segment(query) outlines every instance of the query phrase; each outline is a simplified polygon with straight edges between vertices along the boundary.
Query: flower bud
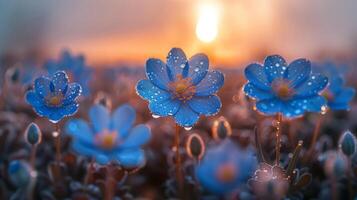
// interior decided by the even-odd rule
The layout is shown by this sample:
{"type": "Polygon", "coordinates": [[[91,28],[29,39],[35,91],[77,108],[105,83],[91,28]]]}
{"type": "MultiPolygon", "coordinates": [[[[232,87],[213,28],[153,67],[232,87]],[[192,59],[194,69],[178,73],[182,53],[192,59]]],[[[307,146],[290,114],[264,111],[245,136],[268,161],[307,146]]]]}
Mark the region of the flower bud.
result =
{"type": "Polygon", "coordinates": [[[24,187],[29,183],[30,179],[30,173],[29,166],[25,163],[21,161],[17,160],[14,160],[9,163],[8,172],[8,173],[10,180],[15,186],[20,187],[24,187]]]}
{"type": "Polygon", "coordinates": [[[214,121],[212,128],[212,135],[215,140],[222,140],[228,137],[232,134],[232,130],[230,125],[228,121],[222,116],[220,117],[214,121]]]}
{"type": "Polygon", "coordinates": [[[9,68],[6,72],[7,81],[8,81],[13,84],[18,83],[20,78],[20,69],[17,67],[13,67],[9,68]]]}
{"type": "Polygon", "coordinates": [[[354,135],[349,131],[346,131],[340,138],[339,142],[339,146],[342,152],[347,156],[349,156],[353,155],[356,151],[356,139],[354,135]]]}
{"type": "Polygon", "coordinates": [[[324,169],[326,174],[330,177],[333,177],[338,178],[344,175],[348,169],[348,162],[345,156],[338,152],[334,152],[328,152],[325,159],[324,169]]]}
{"type": "Polygon", "coordinates": [[[188,138],[186,144],[186,149],[188,156],[197,160],[201,160],[204,154],[205,150],[205,145],[203,140],[201,136],[195,133],[192,133],[188,138]]]}
{"type": "Polygon", "coordinates": [[[112,102],[110,98],[107,94],[103,92],[99,92],[96,96],[95,101],[94,99],[95,104],[99,104],[102,105],[110,110],[112,107],[112,102]]]}
{"type": "Polygon", "coordinates": [[[33,123],[30,123],[27,128],[25,134],[25,139],[28,143],[32,145],[36,145],[40,143],[41,142],[42,134],[40,129],[37,124],[33,123]]]}

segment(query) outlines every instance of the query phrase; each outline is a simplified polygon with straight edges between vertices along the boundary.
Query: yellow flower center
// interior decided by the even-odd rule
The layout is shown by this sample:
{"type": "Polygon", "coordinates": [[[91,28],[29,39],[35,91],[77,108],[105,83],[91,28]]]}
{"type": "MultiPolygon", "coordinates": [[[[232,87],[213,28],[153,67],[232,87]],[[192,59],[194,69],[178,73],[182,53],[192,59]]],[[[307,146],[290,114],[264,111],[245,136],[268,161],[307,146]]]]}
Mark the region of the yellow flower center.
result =
{"type": "Polygon", "coordinates": [[[99,146],[104,149],[111,149],[117,145],[117,140],[118,136],[117,132],[113,131],[110,131],[106,129],[100,133],[96,134],[95,139],[95,143],[99,146]]]}
{"type": "Polygon", "coordinates": [[[280,98],[286,100],[284,99],[288,99],[293,96],[295,92],[293,88],[291,88],[290,83],[288,80],[282,79],[276,79],[278,80],[274,80],[272,84],[272,88],[276,95],[280,98]]]}
{"type": "Polygon", "coordinates": [[[237,173],[235,165],[232,163],[226,163],[218,167],[216,174],[216,178],[223,183],[229,183],[235,180],[237,173]]]}
{"type": "Polygon", "coordinates": [[[169,88],[172,93],[173,93],[173,97],[182,101],[186,101],[191,99],[195,93],[196,89],[195,86],[193,86],[191,82],[191,78],[183,78],[182,75],[177,75],[177,80],[174,82],[170,83],[169,88]]]}
{"type": "Polygon", "coordinates": [[[62,94],[52,94],[48,96],[47,95],[46,101],[49,106],[56,107],[61,106],[64,98],[62,94]]]}

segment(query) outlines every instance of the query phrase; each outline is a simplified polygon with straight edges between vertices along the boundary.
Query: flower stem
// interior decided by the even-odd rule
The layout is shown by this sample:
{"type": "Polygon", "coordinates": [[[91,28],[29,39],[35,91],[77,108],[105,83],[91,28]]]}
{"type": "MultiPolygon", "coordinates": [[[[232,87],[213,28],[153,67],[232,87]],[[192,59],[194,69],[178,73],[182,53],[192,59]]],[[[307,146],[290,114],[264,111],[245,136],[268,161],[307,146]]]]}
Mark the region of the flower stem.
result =
{"type": "Polygon", "coordinates": [[[84,184],[87,185],[92,181],[93,172],[95,167],[94,166],[94,162],[95,161],[91,160],[87,169],[87,172],[84,180],[84,184]]]}
{"type": "Polygon", "coordinates": [[[37,147],[36,145],[32,145],[31,148],[30,161],[30,165],[32,170],[35,170],[35,165],[36,155],[37,147]]]}
{"type": "Polygon", "coordinates": [[[176,177],[178,185],[178,190],[180,194],[182,194],[183,188],[183,178],[182,174],[181,163],[180,148],[180,126],[176,124],[175,129],[175,136],[174,145],[176,153],[175,166],[176,164],[176,177]]]}
{"type": "Polygon", "coordinates": [[[257,150],[258,154],[257,152],[257,157],[259,162],[266,162],[264,156],[261,143],[259,134],[257,125],[254,129],[255,137],[255,141],[257,150]]]}
{"type": "Polygon", "coordinates": [[[307,156],[307,161],[309,161],[311,159],[314,148],[315,145],[319,135],[321,126],[323,120],[323,116],[321,115],[318,119],[318,120],[314,129],[312,140],[310,144],[309,148],[307,152],[308,158],[307,156]]]}
{"type": "Polygon", "coordinates": [[[105,186],[104,199],[107,200],[112,200],[115,193],[115,187],[114,187],[116,183],[114,177],[114,171],[113,167],[114,167],[110,162],[106,167],[106,175],[105,186]]]}
{"type": "Polygon", "coordinates": [[[36,153],[37,149],[37,145],[32,145],[31,148],[30,161],[31,174],[30,172],[31,178],[31,179],[27,189],[27,197],[30,199],[28,200],[32,200],[34,196],[34,190],[36,182],[36,176],[37,176],[35,167],[36,153]]]}
{"type": "Polygon", "coordinates": [[[352,172],[353,174],[352,169],[352,164],[351,157],[348,157],[348,168],[347,172],[348,184],[348,191],[349,197],[348,195],[349,199],[348,197],[349,200],[353,200],[353,190],[354,192],[352,185],[352,172]]]}
{"type": "Polygon", "coordinates": [[[280,149],[281,127],[282,117],[281,113],[278,113],[277,116],[276,137],[276,165],[279,166],[280,160],[280,149]]]}
{"type": "Polygon", "coordinates": [[[55,132],[56,132],[54,136],[55,138],[56,155],[56,159],[57,163],[60,163],[61,159],[61,145],[60,130],[58,123],[56,123],[55,126],[55,132]]]}
{"type": "MultiPolygon", "coordinates": [[[[290,179],[296,166],[299,155],[302,148],[303,142],[304,141],[300,140],[297,145],[294,151],[293,156],[290,160],[287,168],[286,173],[287,174],[290,179]]],[[[290,181],[292,181],[291,179],[290,181]]]]}

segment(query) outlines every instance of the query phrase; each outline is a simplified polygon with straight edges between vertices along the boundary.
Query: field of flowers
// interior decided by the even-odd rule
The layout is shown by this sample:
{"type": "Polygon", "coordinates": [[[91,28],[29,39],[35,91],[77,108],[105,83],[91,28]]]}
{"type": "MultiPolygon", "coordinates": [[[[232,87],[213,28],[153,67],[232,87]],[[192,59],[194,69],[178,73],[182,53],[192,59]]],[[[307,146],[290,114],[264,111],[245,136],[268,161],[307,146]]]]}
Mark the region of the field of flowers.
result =
{"type": "Polygon", "coordinates": [[[316,63],[307,59],[286,60],[278,55],[267,55],[264,60],[251,61],[249,65],[230,69],[211,68],[209,57],[202,53],[187,56],[181,48],[173,48],[168,52],[166,61],[150,57],[143,66],[136,68],[130,67],[96,68],[88,66],[85,55],[81,55],[76,52],[64,51],[56,58],[49,59],[40,65],[7,57],[1,59],[0,122],[0,199],[49,199],[71,199],[80,200],[103,199],[217,199],[357,199],[357,120],[357,105],[354,100],[356,81],[347,77],[354,67],[346,67],[332,62],[316,63]]]}

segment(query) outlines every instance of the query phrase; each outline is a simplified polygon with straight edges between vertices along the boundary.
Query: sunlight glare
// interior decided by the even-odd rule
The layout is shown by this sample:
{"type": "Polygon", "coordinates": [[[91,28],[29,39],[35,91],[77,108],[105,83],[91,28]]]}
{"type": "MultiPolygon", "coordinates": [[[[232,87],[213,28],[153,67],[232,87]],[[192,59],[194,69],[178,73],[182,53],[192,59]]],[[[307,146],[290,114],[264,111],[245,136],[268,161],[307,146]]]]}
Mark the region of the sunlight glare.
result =
{"type": "Polygon", "coordinates": [[[218,32],[219,11],[219,10],[217,5],[212,3],[207,3],[199,5],[199,12],[198,19],[196,27],[196,34],[199,40],[206,43],[212,42],[216,37],[218,32]]]}

